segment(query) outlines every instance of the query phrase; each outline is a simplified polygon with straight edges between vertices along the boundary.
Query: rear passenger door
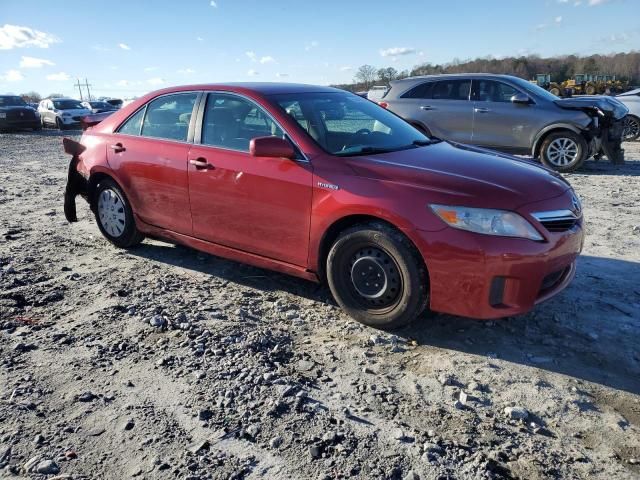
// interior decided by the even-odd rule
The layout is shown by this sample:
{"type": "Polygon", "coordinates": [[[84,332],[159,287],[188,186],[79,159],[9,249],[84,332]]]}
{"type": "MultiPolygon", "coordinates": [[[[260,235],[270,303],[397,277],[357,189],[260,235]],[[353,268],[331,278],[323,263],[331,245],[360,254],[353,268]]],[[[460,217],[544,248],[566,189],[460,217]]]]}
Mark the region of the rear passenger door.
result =
{"type": "Polygon", "coordinates": [[[473,116],[473,106],[469,99],[471,81],[463,79],[449,79],[437,81],[430,80],[416,86],[401,95],[399,99],[393,101],[392,110],[410,123],[418,124],[427,128],[434,136],[463,143],[469,143],[471,139],[473,116]]]}
{"type": "Polygon", "coordinates": [[[109,142],[107,155],[110,166],[114,169],[126,192],[133,206],[134,213],[145,223],[180,233],[191,235],[192,225],[188,194],[188,170],[189,135],[193,111],[199,97],[198,92],[186,92],[160,96],[151,101],[128,118],[115,132],[109,142]]]}

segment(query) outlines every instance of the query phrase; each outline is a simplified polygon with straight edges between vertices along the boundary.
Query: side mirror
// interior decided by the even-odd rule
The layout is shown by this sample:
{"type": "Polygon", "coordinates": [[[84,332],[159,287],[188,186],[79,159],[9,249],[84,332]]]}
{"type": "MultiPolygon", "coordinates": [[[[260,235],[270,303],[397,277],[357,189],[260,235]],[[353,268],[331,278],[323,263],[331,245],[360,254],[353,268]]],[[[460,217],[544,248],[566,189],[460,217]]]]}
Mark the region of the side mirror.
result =
{"type": "Polygon", "coordinates": [[[296,154],[294,149],[290,142],[282,138],[271,136],[267,136],[263,137],[258,137],[251,139],[249,149],[251,155],[257,157],[285,158],[290,159],[294,159],[296,154]]]}
{"type": "Polygon", "coordinates": [[[525,94],[521,93],[517,93],[511,97],[510,101],[515,104],[529,104],[531,103],[531,99],[525,94]]]}

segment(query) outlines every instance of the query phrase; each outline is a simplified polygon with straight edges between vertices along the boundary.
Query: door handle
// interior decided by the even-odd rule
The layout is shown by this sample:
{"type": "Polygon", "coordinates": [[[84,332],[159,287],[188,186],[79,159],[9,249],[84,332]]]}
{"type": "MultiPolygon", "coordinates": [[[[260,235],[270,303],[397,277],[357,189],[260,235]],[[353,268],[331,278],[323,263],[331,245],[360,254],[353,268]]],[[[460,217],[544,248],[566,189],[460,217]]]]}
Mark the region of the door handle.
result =
{"type": "Polygon", "coordinates": [[[209,170],[214,168],[214,166],[208,162],[205,158],[201,157],[194,159],[190,159],[189,162],[192,165],[198,170],[209,170]]]}
{"type": "Polygon", "coordinates": [[[479,113],[487,113],[492,111],[488,108],[474,108],[474,112],[479,113]]]}
{"type": "Polygon", "coordinates": [[[421,106],[420,109],[423,110],[428,111],[432,110],[436,110],[436,108],[432,106],[428,105],[424,105],[426,106],[421,106]]]}
{"type": "Polygon", "coordinates": [[[115,153],[119,153],[125,151],[126,149],[123,145],[122,143],[115,143],[117,144],[110,145],[110,147],[115,153]]]}

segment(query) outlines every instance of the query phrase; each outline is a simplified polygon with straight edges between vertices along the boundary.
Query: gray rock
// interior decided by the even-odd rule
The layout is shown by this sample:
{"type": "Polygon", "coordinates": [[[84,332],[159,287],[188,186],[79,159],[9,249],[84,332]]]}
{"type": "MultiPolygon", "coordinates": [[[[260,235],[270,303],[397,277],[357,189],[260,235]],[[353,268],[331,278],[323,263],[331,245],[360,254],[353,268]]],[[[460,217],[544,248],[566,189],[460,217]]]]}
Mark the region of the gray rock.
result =
{"type": "Polygon", "coordinates": [[[60,470],[57,464],[52,460],[43,460],[37,464],[36,471],[38,473],[48,475],[55,474],[59,473],[60,470]]]}
{"type": "Polygon", "coordinates": [[[276,436],[271,439],[269,443],[270,447],[274,449],[278,448],[282,445],[283,441],[282,437],[278,436],[276,436]]]}
{"type": "Polygon", "coordinates": [[[405,439],[405,433],[402,429],[398,428],[396,429],[394,429],[392,433],[393,438],[399,441],[401,441],[405,439]]]}
{"type": "Polygon", "coordinates": [[[31,458],[23,465],[24,470],[27,472],[32,472],[40,460],[40,456],[35,456],[31,458]]]}
{"type": "Polygon", "coordinates": [[[40,434],[37,434],[34,438],[33,443],[36,445],[40,445],[44,442],[45,438],[40,434]]]}
{"type": "Polygon", "coordinates": [[[505,415],[509,418],[519,420],[525,420],[529,417],[529,412],[525,408],[518,406],[512,407],[506,407],[504,410],[505,415]]]}
{"type": "Polygon", "coordinates": [[[90,402],[97,398],[97,396],[90,391],[86,391],[78,396],[77,400],[81,402],[90,402]]]}
{"type": "Polygon", "coordinates": [[[161,328],[165,326],[166,322],[165,318],[161,315],[155,315],[149,320],[150,325],[157,328],[161,328]]]}
{"type": "Polygon", "coordinates": [[[420,480],[420,476],[412,470],[410,470],[403,478],[403,480],[420,480]]]}
{"type": "Polygon", "coordinates": [[[320,445],[313,445],[309,448],[309,452],[310,456],[314,459],[317,459],[321,457],[322,453],[322,449],[320,445]]]}
{"type": "Polygon", "coordinates": [[[464,391],[461,391],[459,397],[459,401],[463,406],[467,406],[468,404],[469,398],[468,394],[464,391]]]}

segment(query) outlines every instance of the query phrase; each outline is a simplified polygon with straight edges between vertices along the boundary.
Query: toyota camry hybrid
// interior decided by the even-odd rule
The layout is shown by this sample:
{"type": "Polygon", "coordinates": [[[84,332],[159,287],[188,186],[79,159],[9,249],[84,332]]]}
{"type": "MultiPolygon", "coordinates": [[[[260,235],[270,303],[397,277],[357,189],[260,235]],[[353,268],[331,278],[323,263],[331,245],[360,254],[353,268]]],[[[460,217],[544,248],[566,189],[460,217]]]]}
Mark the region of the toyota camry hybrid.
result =
{"type": "Polygon", "coordinates": [[[559,174],[524,159],[426,136],[392,113],[361,97],[338,89],[291,84],[247,83],[175,87],[153,92],[87,128],[79,142],[64,139],[65,152],[72,155],[65,198],[65,217],[77,222],[75,199],[78,194],[87,199],[102,233],[113,245],[129,249],[149,237],[186,245],[208,253],[316,281],[326,281],[337,303],[353,318],[368,325],[387,328],[401,327],[427,310],[483,319],[520,315],[564,289],[572,279],[583,240],[581,205],[571,186],[559,174]]]}

